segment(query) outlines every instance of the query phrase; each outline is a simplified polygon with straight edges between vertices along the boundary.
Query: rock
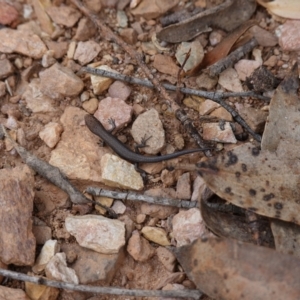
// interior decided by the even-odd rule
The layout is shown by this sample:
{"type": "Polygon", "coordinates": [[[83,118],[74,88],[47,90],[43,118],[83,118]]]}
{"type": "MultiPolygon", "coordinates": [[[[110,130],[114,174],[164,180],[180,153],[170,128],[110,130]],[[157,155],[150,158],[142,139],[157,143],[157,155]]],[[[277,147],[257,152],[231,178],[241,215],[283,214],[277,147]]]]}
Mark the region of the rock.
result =
{"type": "Polygon", "coordinates": [[[209,35],[209,41],[211,46],[215,46],[219,43],[220,43],[223,38],[223,36],[222,32],[214,30],[215,31],[212,31],[209,35]]]}
{"type": "Polygon", "coordinates": [[[132,235],[128,242],[127,250],[130,255],[134,258],[134,260],[141,262],[144,262],[148,260],[155,254],[155,250],[145,238],[141,237],[140,233],[136,230],[132,233],[132,235]]]}
{"type": "Polygon", "coordinates": [[[38,274],[43,272],[46,266],[50,260],[59,250],[59,246],[57,240],[51,240],[51,239],[46,242],[41,250],[41,251],[32,269],[34,273],[38,274]]]}
{"type": "Polygon", "coordinates": [[[35,256],[35,249],[36,245],[34,236],[32,232],[32,223],[31,219],[33,210],[34,188],[34,177],[31,171],[27,165],[22,165],[14,168],[0,170],[0,184],[1,196],[0,215],[1,223],[0,240],[2,241],[0,244],[0,260],[6,264],[13,264],[21,266],[33,265],[35,256]]]}
{"type": "Polygon", "coordinates": [[[220,74],[219,79],[219,84],[224,88],[230,91],[235,92],[242,92],[243,90],[240,80],[239,80],[237,72],[232,68],[228,68],[220,74]]]}
{"type": "Polygon", "coordinates": [[[116,254],[102,254],[95,251],[84,248],[76,244],[63,243],[61,246],[62,251],[66,253],[67,258],[75,253],[76,253],[77,259],[71,263],[72,269],[75,270],[81,284],[88,284],[96,282],[98,285],[100,281],[100,283],[108,287],[116,273],[119,269],[124,260],[124,251],[120,251],[116,254]]]}
{"type": "Polygon", "coordinates": [[[201,105],[204,101],[203,97],[202,99],[195,99],[192,95],[191,97],[187,97],[183,99],[183,103],[186,107],[191,108],[196,111],[199,111],[201,105]]]}
{"type": "Polygon", "coordinates": [[[45,271],[47,278],[51,279],[65,282],[75,284],[79,284],[79,281],[77,276],[74,270],[70,268],[67,267],[66,258],[66,254],[64,253],[56,253],[50,260],[46,266],[45,271]]]}
{"type": "Polygon", "coordinates": [[[131,10],[131,12],[134,16],[141,17],[142,17],[148,20],[149,19],[153,19],[158,17],[162,15],[173,8],[174,7],[179,3],[179,0],[169,1],[171,0],[161,0],[158,2],[154,2],[150,0],[144,0],[134,9],[131,10]]]}
{"type": "Polygon", "coordinates": [[[54,29],[54,27],[52,23],[48,14],[47,14],[43,5],[40,1],[36,0],[33,0],[32,3],[35,13],[42,30],[48,34],[50,35],[53,33],[54,29]]]}
{"type": "Polygon", "coordinates": [[[47,124],[46,125],[43,130],[39,132],[39,136],[45,143],[48,147],[53,148],[55,147],[58,142],[60,138],[61,133],[63,132],[63,128],[59,123],[51,122],[47,124]]]}
{"type": "Polygon", "coordinates": [[[0,79],[4,79],[8,77],[13,74],[14,70],[14,68],[13,66],[8,59],[5,58],[0,60],[0,79]]]}
{"type": "Polygon", "coordinates": [[[93,60],[99,53],[101,49],[100,45],[97,43],[91,40],[90,41],[82,42],[80,41],[77,46],[74,56],[74,59],[80,61],[78,62],[82,65],[85,65],[93,60]]]}
{"type": "Polygon", "coordinates": [[[51,239],[52,235],[52,232],[50,227],[46,226],[33,226],[32,231],[35,237],[37,245],[42,245],[46,243],[47,240],[51,239]]]}
{"type": "Polygon", "coordinates": [[[239,108],[239,112],[249,126],[257,133],[262,133],[264,129],[265,124],[268,116],[268,112],[267,112],[257,109],[250,107],[244,107],[240,109],[239,108]]]}
{"type": "Polygon", "coordinates": [[[168,171],[170,170],[165,169],[163,171],[162,169],[161,175],[160,177],[164,187],[170,187],[175,185],[177,178],[177,174],[176,170],[168,171]]]}
{"type": "Polygon", "coordinates": [[[43,55],[42,60],[42,65],[44,68],[48,68],[49,67],[55,63],[56,63],[56,59],[54,57],[54,50],[49,50],[43,55]]]}
{"type": "Polygon", "coordinates": [[[134,29],[130,28],[127,28],[120,30],[120,35],[126,43],[133,45],[135,45],[137,43],[137,39],[138,35],[136,31],[134,29]]]}
{"type": "Polygon", "coordinates": [[[117,218],[125,224],[126,234],[126,240],[127,242],[130,237],[132,233],[135,228],[135,224],[134,223],[130,217],[126,215],[122,215],[117,218]]]}
{"type": "Polygon", "coordinates": [[[198,208],[192,208],[185,211],[183,210],[174,216],[172,221],[173,229],[173,233],[172,231],[173,236],[177,242],[177,248],[191,243],[195,240],[204,236],[207,232],[205,225],[198,208]]]}
{"type": "Polygon", "coordinates": [[[19,17],[18,11],[16,10],[14,6],[7,4],[9,3],[2,2],[0,8],[0,24],[5,25],[9,25],[13,23],[17,22],[17,21],[19,17]]]}
{"type": "Polygon", "coordinates": [[[147,147],[141,148],[141,151],[146,152],[144,153],[155,155],[164,147],[165,143],[165,134],[162,123],[159,117],[158,113],[155,109],[151,109],[137,117],[132,126],[131,133],[136,143],[139,145],[144,138],[149,138],[146,143],[147,147]]]}
{"type": "Polygon", "coordinates": [[[89,181],[101,182],[101,177],[100,173],[101,167],[101,157],[108,151],[103,147],[99,147],[98,143],[99,138],[89,131],[87,127],[82,125],[84,122],[85,111],[75,107],[67,107],[60,119],[60,122],[64,129],[59,142],[51,152],[49,163],[57,167],[70,179],[91,180],[89,181]]]}
{"type": "Polygon", "coordinates": [[[159,281],[157,285],[156,283],[155,289],[161,289],[168,284],[173,283],[180,283],[184,280],[185,276],[185,273],[181,272],[175,272],[177,273],[172,273],[168,276],[159,281]]]}
{"type": "Polygon", "coordinates": [[[260,67],[263,63],[262,55],[262,51],[259,49],[255,48],[254,50],[253,48],[252,54],[256,62],[257,61],[259,64],[260,67]]]}
{"type": "Polygon", "coordinates": [[[99,103],[98,99],[96,98],[92,98],[87,101],[85,101],[82,105],[83,109],[88,112],[88,113],[93,114],[95,113],[98,107],[99,103]]]}
{"type": "Polygon", "coordinates": [[[46,10],[48,14],[51,18],[53,22],[59,25],[63,25],[70,28],[74,26],[75,24],[79,19],[81,15],[76,9],[70,6],[62,6],[58,7],[56,6],[51,6],[46,9],[46,10]]]}
{"type": "Polygon", "coordinates": [[[202,177],[199,176],[198,175],[194,181],[193,188],[193,192],[191,197],[191,201],[200,201],[201,199],[202,194],[204,191],[206,187],[206,184],[202,177]]]}
{"type": "Polygon", "coordinates": [[[111,84],[108,90],[108,93],[111,98],[117,98],[122,100],[125,101],[127,100],[131,93],[131,88],[127,85],[124,83],[120,81],[115,81],[115,82],[111,84]]]}
{"type": "Polygon", "coordinates": [[[69,68],[64,67],[57,63],[49,68],[39,73],[41,84],[40,86],[42,93],[53,99],[61,99],[64,97],[71,97],[79,95],[83,88],[84,84],[81,79],[74,74],[69,68]]]}
{"type": "Polygon", "coordinates": [[[102,182],[109,186],[121,188],[125,189],[138,190],[142,190],[144,186],[143,184],[143,180],[140,174],[135,169],[133,165],[122,159],[114,155],[109,154],[105,154],[101,159],[102,182]]]}
{"type": "Polygon", "coordinates": [[[249,29],[249,30],[254,36],[260,46],[267,47],[274,47],[277,43],[277,39],[271,32],[264,29],[257,25],[254,26],[249,29]]]}
{"type": "MultiPolygon", "coordinates": [[[[93,91],[95,95],[99,95],[106,90],[107,90],[113,81],[114,80],[106,77],[91,75],[91,82],[93,87],[93,91]]],[[[119,73],[117,72],[106,65],[102,65],[98,67],[95,68],[98,69],[116,73],[119,73]]]]}
{"type": "Polygon", "coordinates": [[[30,298],[26,295],[24,291],[20,289],[6,287],[4,286],[0,286],[0,299],[5,300],[12,300],[10,299],[19,300],[30,300],[30,298]]]}
{"type": "MultiPolygon", "coordinates": [[[[108,207],[109,209],[112,205],[114,200],[112,198],[101,196],[97,196],[96,199],[97,203],[102,204],[102,205],[108,207]]],[[[99,213],[103,215],[105,214],[107,210],[104,208],[96,204],[95,207],[95,208],[99,213]]]]}
{"type": "Polygon", "coordinates": [[[19,30],[15,30],[7,28],[2,28],[0,31],[0,41],[1,39],[0,48],[0,52],[7,53],[19,53],[23,55],[31,57],[35,59],[41,59],[43,55],[47,50],[46,46],[38,36],[34,34],[27,34],[19,30]]]}
{"type": "Polygon", "coordinates": [[[97,0],[86,0],[86,4],[88,8],[89,9],[93,12],[95,13],[99,13],[102,7],[102,0],[101,2],[97,0]]]}
{"type": "Polygon", "coordinates": [[[284,51],[299,51],[300,49],[300,20],[287,20],[281,27],[281,34],[279,37],[279,44],[283,50],[284,51]]]}
{"type": "Polygon", "coordinates": [[[145,238],[149,240],[162,246],[169,246],[170,244],[169,240],[168,239],[167,234],[164,229],[155,227],[147,226],[146,226],[142,228],[141,232],[145,238]]]}
{"type": "Polygon", "coordinates": [[[2,81],[0,81],[0,98],[4,96],[6,93],[6,86],[4,82],[2,81]]]}
{"type": "Polygon", "coordinates": [[[54,51],[54,57],[55,59],[59,59],[66,55],[69,45],[69,43],[68,42],[60,41],[62,42],[57,42],[50,40],[48,40],[44,42],[46,43],[46,44],[49,49],[50,50],[54,51]]]}
{"type": "Polygon", "coordinates": [[[117,26],[120,27],[124,28],[128,27],[128,19],[126,14],[125,11],[122,10],[118,10],[117,13],[117,26]]]}
{"type": "Polygon", "coordinates": [[[182,42],[178,47],[175,55],[178,62],[179,62],[181,66],[186,59],[187,55],[188,54],[190,50],[190,52],[189,56],[183,68],[186,72],[192,69],[198,65],[200,64],[203,59],[204,55],[204,51],[202,46],[200,42],[197,40],[196,41],[190,42],[182,42]]]}
{"type": "Polygon", "coordinates": [[[48,112],[52,112],[56,111],[56,108],[55,101],[42,93],[41,88],[40,80],[38,79],[32,79],[30,83],[26,88],[25,92],[23,93],[22,97],[26,102],[28,108],[34,113],[48,112]]]}
{"type": "Polygon", "coordinates": [[[190,199],[191,197],[191,190],[190,173],[188,172],[183,174],[178,178],[178,179],[176,187],[176,198],[181,199],[190,199]]]}
{"type": "Polygon", "coordinates": [[[159,246],[156,250],[156,255],[157,255],[159,260],[169,272],[174,272],[175,267],[176,263],[176,258],[169,250],[164,247],[159,246]]]}
{"type": "Polygon", "coordinates": [[[114,220],[106,218],[102,216],[92,215],[86,215],[84,216],[71,216],[66,218],[65,222],[65,226],[68,232],[75,236],[76,239],[80,246],[105,254],[114,254],[119,252],[121,247],[125,246],[125,228],[124,223],[118,220],[114,220]]]}
{"type": "Polygon", "coordinates": [[[278,57],[275,55],[273,55],[269,57],[263,64],[263,65],[267,66],[272,67],[276,66],[278,61],[278,57]]]}
{"type": "Polygon", "coordinates": [[[170,56],[160,54],[156,54],[154,58],[153,65],[153,67],[159,71],[159,72],[170,75],[174,77],[177,77],[179,70],[179,68],[174,61],[170,56]]]}
{"type": "Polygon", "coordinates": [[[119,129],[123,127],[130,122],[131,122],[131,119],[133,111],[132,106],[131,106],[127,104],[122,100],[118,98],[114,98],[109,97],[102,99],[99,103],[98,108],[94,115],[102,124],[107,130],[111,130],[112,126],[109,122],[110,117],[111,118],[113,119],[115,123],[116,129],[119,129]]]}
{"type": "Polygon", "coordinates": [[[116,214],[120,214],[120,215],[124,214],[126,210],[126,206],[124,205],[122,201],[118,200],[115,200],[113,206],[112,205],[112,209],[116,214]]]}
{"type": "Polygon", "coordinates": [[[30,298],[32,300],[36,300],[53,299],[57,299],[60,290],[56,288],[48,286],[36,284],[29,282],[25,282],[25,289],[26,293],[30,298]]]}
{"type": "Polygon", "coordinates": [[[145,222],[146,218],[146,214],[138,214],[136,217],[136,223],[141,224],[145,222]]]}
{"type": "Polygon", "coordinates": [[[234,66],[234,67],[238,74],[239,79],[243,81],[245,81],[247,77],[249,77],[254,71],[256,69],[261,65],[258,61],[242,59],[237,63],[234,66]]]}
{"type": "Polygon", "coordinates": [[[205,100],[204,102],[200,104],[200,106],[199,111],[200,115],[207,115],[214,111],[216,109],[220,107],[221,106],[217,103],[211,100],[205,100]]]}
{"type": "Polygon", "coordinates": [[[79,22],[76,31],[76,35],[75,33],[74,39],[80,41],[86,41],[93,37],[95,34],[97,30],[95,26],[91,20],[87,18],[81,18],[79,22]]]}
{"type": "Polygon", "coordinates": [[[198,88],[203,89],[210,90],[214,88],[218,81],[217,77],[211,77],[207,74],[206,73],[202,73],[201,75],[196,78],[196,81],[198,88]]]}
{"type": "Polygon", "coordinates": [[[216,109],[210,114],[210,116],[218,118],[219,120],[223,120],[231,122],[233,121],[232,115],[224,108],[222,107],[220,107],[216,109]]]}
{"type": "Polygon", "coordinates": [[[219,123],[204,123],[203,126],[203,139],[207,140],[211,140],[223,143],[236,143],[237,141],[230,125],[227,121],[224,125],[224,130],[221,129],[219,123]]]}

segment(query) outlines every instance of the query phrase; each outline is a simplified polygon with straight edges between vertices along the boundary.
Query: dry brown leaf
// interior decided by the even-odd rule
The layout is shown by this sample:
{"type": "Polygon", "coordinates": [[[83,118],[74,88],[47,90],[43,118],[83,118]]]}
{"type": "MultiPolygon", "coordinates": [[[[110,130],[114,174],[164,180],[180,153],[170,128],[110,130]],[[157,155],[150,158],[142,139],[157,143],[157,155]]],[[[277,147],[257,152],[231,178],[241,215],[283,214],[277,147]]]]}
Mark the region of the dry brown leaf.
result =
{"type": "Polygon", "coordinates": [[[231,33],[226,37],[212,50],[205,54],[204,58],[201,63],[188,72],[186,74],[192,76],[197,75],[200,70],[209,66],[213,64],[223,58],[227,56],[233,46],[237,41],[248,29],[257,24],[258,23],[254,20],[250,20],[243,24],[231,33]]]}
{"type": "Polygon", "coordinates": [[[300,264],[300,260],[292,256],[279,253],[271,249],[235,241],[231,240],[214,239],[204,240],[199,239],[189,245],[174,249],[173,252],[190,279],[196,284],[197,288],[213,299],[232,300],[248,300],[287,299],[292,300],[300,299],[300,286],[299,282],[300,270],[297,266],[300,264]]]}
{"type": "Polygon", "coordinates": [[[299,87],[298,68],[296,64],[291,72],[278,87],[272,99],[270,110],[269,121],[264,132],[261,151],[250,143],[237,147],[227,153],[199,164],[199,171],[209,188],[219,196],[224,199],[238,206],[249,209],[266,216],[300,224],[300,161],[299,157],[300,137],[300,120],[299,116],[300,106],[300,102],[297,97],[297,91],[299,87]]]}
{"type": "Polygon", "coordinates": [[[164,28],[157,34],[157,38],[163,41],[174,43],[190,40],[196,36],[207,30],[209,26],[217,27],[227,31],[231,31],[250,19],[256,8],[256,4],[255,0],[227,0],[220,5],[204,11],[190,18],[181,22],[164,28]]]}
{"type": "Polygon", "coordinates": [[[276,0],[268,2],[266,2],[263,0],[257,0],[257,2],[268,10],[270,14],[274,14],[281,17],[291,19],[300,19],[300,1],[298,0],[276,0]]]}

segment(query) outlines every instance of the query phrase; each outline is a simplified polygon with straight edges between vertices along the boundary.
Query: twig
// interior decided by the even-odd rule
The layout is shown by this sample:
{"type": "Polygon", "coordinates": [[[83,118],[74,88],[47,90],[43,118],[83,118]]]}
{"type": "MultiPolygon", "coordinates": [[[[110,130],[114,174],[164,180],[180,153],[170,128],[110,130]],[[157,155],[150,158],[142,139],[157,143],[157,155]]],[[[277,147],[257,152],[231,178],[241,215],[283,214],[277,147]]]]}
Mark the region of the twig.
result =
{"type": "MultiPolygon", "coordinates": [[[[147,66],[142,59],[141,55],[134,50],[132,46],[131,46],[126,43],[118,36],[107,26],[102,22],[98,15],[91,13],[88,9],[84,7],[80,0],[71,0],[87,17],[91,19],[91,20],[101,32],[104,37],[109,41],[112,41],[116,43],[121,47],[129,54],[131,58],[135,60],[140,67],[153,84],[154,88],[158,91],[164,100],[169,101],[170,106],[172,110],[176,113],[177,110],[181,110],[177,103],[173,100],[159,81],[153,73],[150,70],[147,66]]],[[[193,135],[196,142],[201,149],[207,148],[205,142],[197,132],[197,135],[193,135]]],[[[207,150],[204,152],[206,156],[212,156],[211,150],[207,150]]],[[[191,121],[189,121],[192,127],[193,126],[191,121]]],[[[188,131],[190,127],[187,127],[188,131]]]]}
{"type": "MultiPolygon", "coordinates": [[[[237,123],[238,123],[250,134],[259,142],[261,141],[261,136],[255,133],[241,116],[229,105],[222,99],[232,97],[254,97],[258,98],[262,100],[270,100],[270,98],[260,95],[252,91],[246,92],[230,92],[224,93],[212,92],[208,92],[199,90],[195,90],[187,88],[180,88],[180,92],[207,98],[219,104],[223,107],[230,113],[237,123]]],[[[150,88],[154,88],[153,84],[148,80],[141,79],[107,71],[99,69],[95,69],[90,67],[84,67],[80,70],[83,72],[86,72],[94,75],[101,76],[123,81],[128,83],[141,85],[150,88]]],[[[186,122],[185,126],[193,137],[198,134],[194,126],[188,128],[190,123],[191,125],[190,119],[180,118],[180,116],[186,116],[184,110],[176,111],[176,117],[180,119],[182,123],[186,122]]],[[[162,84],[167,90],[177,91],[177,87],[173,85],[169,84],[162,84]]]]}
{"type": "Polygon", "coordinates": [[[252,49],[258,45],[257,39],[253,38],[251,40],[246,43],[242,46],[238,48],[227,56],[219,61],[208,68],[210,77],[213,77],[218,75],[223,71],[229,67],[230,67],[238,61],[246,54],[252,50],[252,49]]]}
{"type": "Polygon", "coordinates": [[[200,299],[202,293],[198,290],[177,290],[173,291],[153,290],[131,290],[118,288],[104,287],[100,287],[85,285],[77,285],[69,283],[61,282],[53,280],[49,280],[45,278],[37,276],[31,276],[21,273],[3,269],[0,269],[0,275],[14,279],[29,282],[36,283],[34,284],[49,286],[57,288],[78,291],[90,293],[112,295],[123,295],[135,297],[160,297],[173,298],[171,297],[180,298],[184,298],[186,299],[190,297],[194,299],[200,299]]]}
{"type": "Polygon", "coordinates": [[[197,202],[191,201],[168,198],[157,197],[146,195],[140,194],[133,192],[122,192],[106,190],[101,188],[95,187],[87,187],[86,192],[95,196],[102,196],[117,199],[123,200],[142,201],[154,204],[162,205],[167,206],[173,206],[181,208],[192,208],[198,206],[197,202]]]}
{"type": "Polygon", "coordinates": [[[13,145],[16,150],[26,164],[40,175],[55,185],[60,188],[68,194],[72,203],[78,204],[91,203],[91,202],[100,206],[108,211],[109,215],[113,217],[117,217],[113,210],[105,206],[86,197],[70,183],[66,176],[56,167],[51,165],[48,163],[40,159],[26,150],[26,149],[13,140],[7,132],[4,126],[2,124],[0,127],[4,134],[6,138],[8,138],[13,145]]]}

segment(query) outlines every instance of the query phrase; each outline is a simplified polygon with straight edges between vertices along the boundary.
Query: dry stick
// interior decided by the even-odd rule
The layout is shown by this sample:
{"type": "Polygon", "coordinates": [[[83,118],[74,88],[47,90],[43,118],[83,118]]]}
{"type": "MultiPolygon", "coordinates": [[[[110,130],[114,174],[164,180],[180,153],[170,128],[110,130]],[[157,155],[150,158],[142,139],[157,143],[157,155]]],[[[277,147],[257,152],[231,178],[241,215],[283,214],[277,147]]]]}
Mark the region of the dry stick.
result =
{"type": "Polygon", "coordinates": [[[116,217],[114,211],[105,206],[86,197],[71,184],[67,178],[57,167],[53,166],[46,162],[40,159],[26,150],[25,148],[21,146],[13,140],[7,132],[4,126],[2,124],[0,127],[4,134],[10,141],[13,145],[16,150],[26,164],[40,175],[48,180],[55,185],[60,188],[68,194],[72,203],[79,204],[89,203],[91,202],[95,204],[99,205],[108,211],[111,216],[116,217]]]}
{"type": "Polygon", "coordinates": [[[219,60],[219,61],[208,68],[209,72],[209,75],[213,77],[218,75],[227,68],[232,66],[238,61],[246,54],[253,50],[253,48],[257,46],[258,44],[257,39],[253,38],[239,48],[238,48],[223,59],[219,60]]]}
{"type": "MultiPolygon", "coordinates": [[[[224,93],[212,92],[208,92],[199,90],[195,90],[188,88],[180,88],[180,92],[207,98],[219,104],[223,107],[230,113],[237,123],[238,123],[250,134],[259,142],[261,141],[261,136],[255,133],[241,116],[229,105],[224,101],[222,99],[230,97],[254,97],[258,98],[262,100],[270,100],[270,98],[260,95],[252,91],[248,92],[230,92],[224,93]]],[[[144,86],[150,88],[154,88],[154,85],[148,80],[141,79],[107,71],[106,70],[96,69],[89,67],[83,67],[80,72],[86,72],[97,76],[101,76],[123,81],[132,84],[136,84],[144,86]]],[[[169,84],[162,84],[167,90],[177,91],[177,87],[173,85],[169,84]]],[[[185,113],[179,118],[184,124],[186,115],[185,116],[185,113]]],[[[198,134],[193,125],[189,130],[193,130],[191,128],[195,130],[195,134],[198,134]]],[[[175,113],[180,114],[183,110],[180,110],[175,113]]],[[[189,131],[192,136],[193,132],[189,131]]],[[[188,121],[187,124],[191,124],[188,121]]]]}
{"type": "Polygon", "coordinates": [[[138,201],[142,201],[154,204],[157,204],[167,206],[173,206],[181,208],[190,208],[197,207],[198,204],[197,201],[189,201],[169,198],[157,197],[146,195],[139,194],[134,192],[127,192],[113,191],[100,188],[96,187],[87,187],[86,192],[95,196],[102,196],[112,198],[114,199],[138,201]]]}
{"type": "MultiPolygon", "coordinates": [[[[162,96],[165,100],[169,101],[172,110],[176,113],[180,108],[174,100],[170,97],[165,88],[161,84],[157,78],[152,74],[150,70],[147,66],[143,61],[140,54],[135,51],[132,46],[131,46],[126,43],[109,28],[109,27],[102,23],[102,22],[98,16],[92,13],[85,7],[83,5],[80,0],[71,0],[85,15],[89,17],[101,32],[108,41],[113,41],[120,46],[129,54],[132,59],[135,59],[138,64],[141,68],[145,74],[151,81],[156,89],[162,96]]],[[[207,148],[206,144],[200,135],[197,132],[197,135],[193,135],[193,137],[201,149],[207,148]]],[[[207,150],[203,153],[208,156],[212,156],[211,150],[207,150]]],[[[193,127],[192,121],[188,119],[189,120],[185,120],[185,123],[189,122],[193,127]]],[[[180,115],[184,115],[186,113],[182,110],[180,115]]],[[[186,129],[189,130],[190,126],[186,129]]]]}
{"type": "Polygon", "coordinates": [[[57,288],[78,291],[90,293],[112,295],[123,295],[135,297],[150,297],[183,298],[187,299],[190,297],[194,299],[199,299],[203,294],[198,290],[187,290],[189,289],[169,291],[165,290],[131,290],[118,288],[104,287],[100,287],[85,285],[78,285],[52,280],[37,276],[30,276],[22,273],[6,270],[0,268],[0,275],[11,278],[17,280],[35,283],[35,284],[49,286],[57,288]]]}

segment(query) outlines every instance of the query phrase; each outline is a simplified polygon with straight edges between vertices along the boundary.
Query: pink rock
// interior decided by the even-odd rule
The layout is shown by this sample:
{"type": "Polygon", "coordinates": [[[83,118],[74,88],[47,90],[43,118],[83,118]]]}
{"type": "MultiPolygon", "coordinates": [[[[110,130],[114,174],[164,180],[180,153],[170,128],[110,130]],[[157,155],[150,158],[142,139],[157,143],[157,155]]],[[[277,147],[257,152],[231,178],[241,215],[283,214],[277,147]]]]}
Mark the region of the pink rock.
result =
{"type": "Polygon", "coordinates": [[[127,85],[124,83],[120,81],[115,81],[114,83],[110,85],[108,92],[109,96],[113,98],[118,98],[124,101],[126,101],[130,95],[131,93],[131,88],[127,85]]]}
{"type": "Polygon", "coordinates": [[[177,242],[177,247],[189,244],[190,243],[204,235],[207,231],[205,225],[198,208],[193,208],[186,211],[182,211],[175,215],[172,221],[173,229],[173,235],[177,242]]]}
{"type": "Polygon", "coordinates": [[[109,124],[109,120],[110,118],[114,119],[116,127],[117,128],[123,127],[123,126],[131,121],[132,113],[133,113],[132,106],[131,106],[127,104],[122,100],[118,98],[114,98],[108,97],[99,102],[98,108],[94,115],[103,125],[107,130],[111,129],[111,124],[109,124]]]}
{"type": "Polygon", "coordinates": [[[4,2],[1,2],[0,9],[0,24],[4,25],[8,25],[18,20],[18,11],[12,6],[4,2]]]}
{"type": "Polygon", "coordinates": [[[132,234],[132,235],[128,242],[127,250],[130,255],[137,261],[144,262],[148,260],[155,254],[155,250],[145,238],[144,239],[136,229],[132,234]]]}
{"type": "Polygon", "coordinates": [[[97,56],[101,49],[100,45],[97,43],[91,40],[92,41],[80,42],[79,42],[74,55],[74,59],[79,61],[81,65],[85,65],[90,62],[97,56]]]}
{"type": "Polygon", "coordinates": [[[81,15],[78,10],[75,9],[70,6],[62,6],[58,7],[56,6],[52,6],[47,9],[47,12],[55,23],[59,25],[63,25],[67,27],[73,27],[75,24],[79,19],[81,15]]]}
{"type": "Polygon", "coordinates": [[[219,123],[207,123],[203,124],[203,139],[207,140],[211,140],[224,143],[236,143],[237,141],[230,125],[227,121],[224,125],[224,129],[222,129],[219,123]]]}
{"type": "Polygon", "coordinates": [[[282,25],[281,30],[281,34],[279,38],[279,44],[285,52],[286,51],[299,51],[300,49],[300,20],[288,20],[282,25]]]}

